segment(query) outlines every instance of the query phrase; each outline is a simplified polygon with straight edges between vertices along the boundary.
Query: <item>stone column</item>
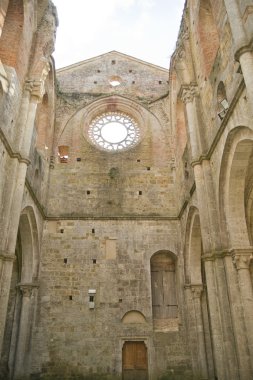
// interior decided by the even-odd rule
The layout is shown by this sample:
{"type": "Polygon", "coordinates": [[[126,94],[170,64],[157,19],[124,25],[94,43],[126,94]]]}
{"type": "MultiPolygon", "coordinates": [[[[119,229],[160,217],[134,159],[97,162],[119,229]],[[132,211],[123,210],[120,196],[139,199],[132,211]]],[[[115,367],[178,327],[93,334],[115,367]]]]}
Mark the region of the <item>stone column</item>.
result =
{"type": "Polygon", "coordinates": [[[223,333],[220,318],[220,314],[219,301],[217,295],[216,283],[215,278],[214,262],[212,256],[203,256],[205,268],[206,280],[208,292],[208,299],[210,314],[211,335],[212,339],[214,360],[215,362],[215,371],[219,379],[225,379],[229,380],[229,376],[228,369],[226,363],[227,362],[226,358],[225,349],[223,343],[223,333]]]}
{"type": "Polygon", "coordinates": [[[235,46],[235,57],[240,63],[246,87],[247,91],[248,99],[250,103],[252,112],[253,112],[253,59],[252,48],[251,44],[244,27],[244,23],[239,9],[238,0],[224,0],[231,28],[235,46]]]}
{"type": "Polygon", "coordinates": [[[251,364],[251,360],[249,351],[248,347],[248,343],[247,330],[245,329],[244,316],[241,299],[240,291],[238,281],[238,274],[234,264],[232,256],[230,251],[226,252],[224,260],[226,273],[226,278],[228,285],[229,298],[231,307],[231,311],[233,324],[233,328],[236,340],[236,347],[238,359],[239,370],[240,380],[247,380],[253,378],[253,368],[251,364]]]}
{"type": "Polygon", "coordinates": [[[232,251],[232,255],[238,274],[238,278],[241,296],[245,325],[247,332],[248,345],[250,353],[252,369],[253,367],[253,291],[251,278],[250,271],[250,262],[252,258],[252,249],[235,249],[232,251]]]}
{"type": "Polygon", "coordinates": [[[22,295],[21,308],[21,312],[20,316],[18,336],[16,350],[14,370],[14,380],[26,375],[27,365],[29,361],[30,345],[31,330],[33,325],[33,316],[32,309],[33,311],[34,291],[38,288],[38,284],[19,284],[18,286],[20,290],[22,295]]]}
{"type": "MultiPolygon", "coordinates": [[[[17,164],[17,169],[13,181],[7,190],[13,191],[11,202],[8,206],[8,210],[4,211],[4,224],[1,237],[2,251],[9,257],[15,256],[15,250],[20,216],[22,208],[22,202],[24,191],[27,167],[29,163],[28,157],[30,149],[33,130],[34,128],[34,123],[36,114],[37,104],[41,100],[44,93],[44,81],[29,81],[30,95],[30,101],[27,110],[27,117],[23,116],[26,123],[23,131],[20,136],[21,155],[22,157],[17,164]]],[[[0,316],[0,325],[4,330],[8,301],[8,297],[11,279],[12,267],[12,263],[9,263],[8,268],[5,269],[5,276],[0,278],[0,303],[1,307],[0,316]]],[[[0,331],[0,354],[1,356],[3,333],[3,331],[0,331]]],[[[15,157],[13,160],[17,160],[15,157]]]]}
{"type": "Polygon", "coordinates": [[[13,263],[16,258],[15,255],[8,255],[5,253],[1,253],[0,251],[0,298],[1,302],[0,311],[0,347],[2,347],[3,342],[5,325],[7,309],[8,305],[9,294],[10,288],[10,284],[12,272],[13,263]]]}
{"type": "Polygon", "coordinates": [[[196,160],[198,158],[200,145],[199,138],[198,124],[198,120],[195,102],[195,98],[197,94],[197,85],[194,83],[192,83],[188,85],[182,85],[180,91],[179,95],[182,100],[185,104],[187,116],[189,134],[191,146],[193,160],[196,160]]]}
{"type": "Polygon", "coordinates": [[[198,361],[199,373],[196,375],[199,375],[201,379],[206,380],[208,379],[208,373],[207,364],[206,351],[204,333],[202,314],[201,300],[201,296],[203,291],[203,285],[201,284],[192,284],[191,287],[193,302],[194,302],[195,316],[197,336],[198,346],[197,344],[198,350],[198,361]]]}

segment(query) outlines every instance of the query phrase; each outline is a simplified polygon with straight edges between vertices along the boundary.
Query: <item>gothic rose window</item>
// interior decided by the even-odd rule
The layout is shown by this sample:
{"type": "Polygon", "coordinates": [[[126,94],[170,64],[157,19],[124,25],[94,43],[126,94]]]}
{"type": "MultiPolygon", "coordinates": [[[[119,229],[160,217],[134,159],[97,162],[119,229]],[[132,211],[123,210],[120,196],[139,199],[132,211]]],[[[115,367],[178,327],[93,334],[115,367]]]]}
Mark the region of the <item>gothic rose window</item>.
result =
{"type": "Polygon", "coordinates": [[[88,134],[89,138],[94,145],[106,151],[115,152],[119,151],[123,151],[133,147],[140,141],[140,130],[135,120],[129,116],[123,113],[117,112],[111,112],[109,113],[105,113],[94,119],[90,125],[88,129],[88,134]]]}

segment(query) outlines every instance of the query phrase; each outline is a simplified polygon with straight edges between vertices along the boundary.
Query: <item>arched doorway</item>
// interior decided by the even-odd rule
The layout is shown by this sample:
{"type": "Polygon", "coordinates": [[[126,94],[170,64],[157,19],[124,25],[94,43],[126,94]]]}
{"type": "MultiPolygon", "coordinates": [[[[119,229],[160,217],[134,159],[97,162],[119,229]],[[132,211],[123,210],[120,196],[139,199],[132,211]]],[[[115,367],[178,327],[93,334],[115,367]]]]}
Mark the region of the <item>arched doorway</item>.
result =
{"type": "Polygon", "coordinates": [[[31,354],[32,329],[34,322],[34,313],[38,284],[38,238],[36,220],[32,208],[29,207],[23,210],[20,218],[18,234],[15,253],[16,259],[13,266],[5,329],[3,347],[3,353],[1,359],[1,367],[0,378],[6,379],[15,379],[27,375],[31,354]]]}

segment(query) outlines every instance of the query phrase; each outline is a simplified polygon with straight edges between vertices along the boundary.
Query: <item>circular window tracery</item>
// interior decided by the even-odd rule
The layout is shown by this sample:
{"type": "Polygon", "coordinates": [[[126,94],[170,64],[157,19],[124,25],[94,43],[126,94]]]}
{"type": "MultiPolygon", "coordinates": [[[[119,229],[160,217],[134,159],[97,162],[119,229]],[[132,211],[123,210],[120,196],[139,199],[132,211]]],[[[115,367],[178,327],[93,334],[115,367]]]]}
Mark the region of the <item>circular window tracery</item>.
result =
{"type": "Polygon", "coordinates": [[[136,145],[140,140],[140,130],[137,124],[134,119],[127,115],[123,113],[117,112],[112,112],[108,113],[105,113],[94,119],[90,125],[88,129],[88,134],[89,138],[94,145],[99,147],[107,151],[122,151],[130,148],[136,145]]]}

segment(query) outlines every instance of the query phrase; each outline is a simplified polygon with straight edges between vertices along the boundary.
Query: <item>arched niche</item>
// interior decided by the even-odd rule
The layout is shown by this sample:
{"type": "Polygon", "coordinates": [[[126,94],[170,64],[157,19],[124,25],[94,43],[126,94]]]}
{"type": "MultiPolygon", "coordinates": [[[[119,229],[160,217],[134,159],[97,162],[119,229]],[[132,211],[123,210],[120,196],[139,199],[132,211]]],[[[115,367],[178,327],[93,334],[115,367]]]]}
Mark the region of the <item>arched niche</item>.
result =
{"type": "Polygon", "coordinates": [[[185,274],[185,279],[186,283],[197,284],[202,284],[203,279],[202,278],[202,267],[201,263],[202,247],[202,243],[199,214],[197,208],[191,207],[189,211],[187,224],[186,229],[185,250],[185,258],[184,262],[185,274]]]}
{"type": "Polygon", "coordinates": [[[142,324],[146,323],[146,319],[144,315],[140,312],[136,310],[132,310],[125,313],[125,314],[122,319],[122,323],[125,324],[142,324]]]}
{"type": "Polygon", "coordinates": [[[216,57],[219,46],[219,37],[216,24],[213,15],[211,2],[208,0],[201,0],[199,6],[198,27],[198,31],[201,49],[202,51],[202,57],[204,65],[204,75],[209,76],[213,66],[214,61],[216,57]]]}
{"type": "Polygon", "coordinates": [[[247,178],[252,171],[250,163],[253,147],[253,133],[249,128],[243,127],[237,127],[229,133],[225,146],[221,164],[219,188],[220,200],[220,209],[222,232],[222,240],[229,247],[237,248],[244,247],[244,248],[250,245],[250,241],[247,224],[246,215],[246,207],[247,199],[246,195],[247,191],[247,178]]]}

